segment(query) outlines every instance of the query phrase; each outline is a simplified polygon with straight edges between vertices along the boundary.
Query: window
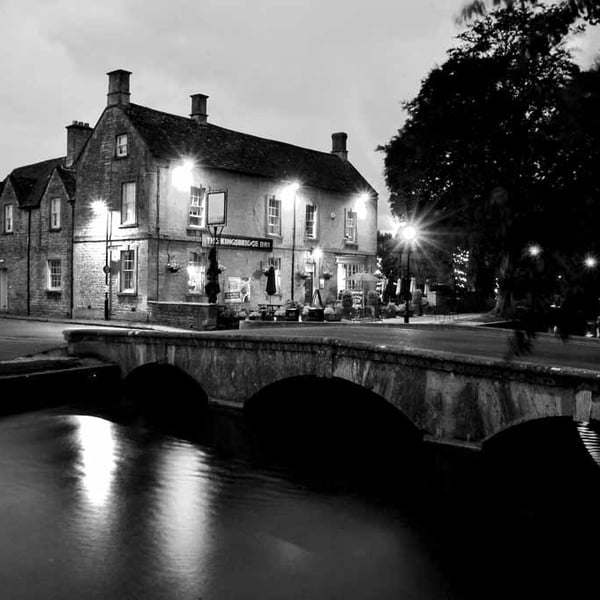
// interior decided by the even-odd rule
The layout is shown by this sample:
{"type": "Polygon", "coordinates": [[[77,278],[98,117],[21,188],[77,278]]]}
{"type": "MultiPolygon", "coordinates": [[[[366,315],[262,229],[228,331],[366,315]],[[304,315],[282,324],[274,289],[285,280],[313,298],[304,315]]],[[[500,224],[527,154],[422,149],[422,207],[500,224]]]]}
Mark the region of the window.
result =
{"type": "Polygon", "coordinates": [[[205,227],[205,196],[203,188],[195,187],[191,186],[190,191],[189,225],[189,227],[205,227]]]}
{"type": "Polygon", "coordinates": [[[305,238],[315,239],[317,236],[317,211],[316,206],[307,203],[305,213],[305,238]]]}
{"type": "Polygon", "coordinates": [[[50,229],[60,229],[61,225],[61,205],[60,198],[50,198],[50,229]]]}
{"type": "Polygon", "coordinates": [[[272,235],[281,236],[281,200],[273,196],[268,198],[267,215],[267,234],[272,235]]]}
{"type": "Polygon", "coordinates": [[[48,289],[54,291],[60,290],[62,287],[62,267],[60,259],[50,259],[47,261],[48,289]]]}
{"type": "Polygon", "coordinates": [[[121,251],[120,291],[123,293],[136,293],[135,250],[128,250],[126,251],[121,251]]]}
{"type": "Polygon", "coordinates": [[[116,157],[126,157],[128,154],[128,141],[127,134],[123,134],[116,137],[116,157]]]}
{"type": "Polygon", "coordinates": [[[189,256],[188,269],[187,267],[188,275],[188,289],[189,293],[198,294],[204,293],[205,279],[205,266],[202,262],[202,258],[200,252],[191,252],[189,256]]]}
{"type": "Polygon", "coordinates": [[[122,183],[121,204],[121,225],[129,225],[136,224],[137,215],[136,214],[136,185],[134,182],[122,183]]]}
{"type": "Polygon", "coordinates": [[[361,284],[358,282],[349,280],[349,278],[356,274],[364,268],[364,265],[360,263],[338,263],[338,286],[339,290],[359,290],[361,284]]]}
{"type": "Polygon", "coordinates": [[[13,220],[13,204],[6,204],[4,207],[4,233],[12,233],[14,225],[13,220]]]}
{"type": "Polygon", "coordinates": [[[344,228],[344,238],[346,242],[352,243],[356,243],[357,239],[357,231],[356,227],[357,221],[357,213],[349,209],[345,209],[344,228]]]}

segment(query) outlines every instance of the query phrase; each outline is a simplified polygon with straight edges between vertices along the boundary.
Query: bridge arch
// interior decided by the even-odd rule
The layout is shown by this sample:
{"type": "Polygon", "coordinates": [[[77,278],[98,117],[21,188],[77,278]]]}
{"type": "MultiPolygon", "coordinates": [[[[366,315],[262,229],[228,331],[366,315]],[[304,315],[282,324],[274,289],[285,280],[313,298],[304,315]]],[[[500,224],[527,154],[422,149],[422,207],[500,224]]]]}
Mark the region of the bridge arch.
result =
{"type": "Polygon", "coordinates": [[[346,379],[305,374],[273,381],[245,401],[244,412],[247,421],[268,452],[272,450],[278,456],[283,456],[284,460],[341,472],[350,470],[357,475],[375,474],[392,466],[395,470],[409,472],[418,462],[424,434],[395,406],[378,394],[346,379]]]}
{"type": "Polygon", "coordinates": [[[119,392],[118,408],[122,419],[129,422],[163,430],[194,434],[201,428],[208,409],[208,396],[198,381],[179,367],[164,363],[153,362],[141,365],[130,371],[122,380],[119,392]]]}

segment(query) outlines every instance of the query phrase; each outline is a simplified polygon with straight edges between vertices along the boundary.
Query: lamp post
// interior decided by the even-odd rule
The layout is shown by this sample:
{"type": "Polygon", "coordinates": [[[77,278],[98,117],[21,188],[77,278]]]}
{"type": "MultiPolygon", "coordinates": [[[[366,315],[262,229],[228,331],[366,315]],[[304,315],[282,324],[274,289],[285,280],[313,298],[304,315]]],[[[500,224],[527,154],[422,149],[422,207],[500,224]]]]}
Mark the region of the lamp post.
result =
{"type": "Polygon", "coordinates": [[[294,301],[294,288],[295,266],[295,256],[296,234],[296,212],[297,192],[300,186],[297,182],[293,182],[284,189],[284,197],[288,197],[292,196],[293,203],[292,232],[292,245],[291,268],[291,300],[294,301]]]}
{"type": "Polygon", "coordinates": [[[92,205],[93,212],[99,217],[105,217],[105,256],[103,270],[105,277],[104,310],[104,320],[110,320],[110,271],[111,273],[109,251],[112,232],[112,212],[108,207],[105,201],[101,200],[95,200],[92,205]]]}
{"type": "Polygon", "coordinates": [[[406,244],[407,256],[406,284],[405,289],[405,306],[404,323],[409,323],[410,292],[410,261],[411,245],[417,236],[417,232],[416,228],[410,225],[404,225],[401,229],[401,235],[406,244]]]}

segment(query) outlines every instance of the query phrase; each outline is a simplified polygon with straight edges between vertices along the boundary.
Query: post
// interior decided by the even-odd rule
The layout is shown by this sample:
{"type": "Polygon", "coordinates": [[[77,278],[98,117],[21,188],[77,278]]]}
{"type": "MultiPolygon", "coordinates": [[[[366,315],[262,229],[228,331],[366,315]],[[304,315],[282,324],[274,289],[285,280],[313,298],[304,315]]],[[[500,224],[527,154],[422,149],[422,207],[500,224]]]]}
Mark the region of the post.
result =
{"type": "Polygon", "coordinates": [[[110,284],[110,275],[109,252],[109,236],[112,223],[111,222],[111,212],[107,206],[106,217],[106,224],[105,247],[105,262],[104,269],[106,290],[105,288],[104,309],[104,320],[108,321],[110,318],[110,304],[109,300],[110,284]]]}
{"type": "Polygon", "coordinates": [[[294,288],[295,266],[295,252],[296,230],[296,202],[297,194],[294,189],[293,206],[293,215],[292,238],[292,246],[291,269],[291,300],[294,301],[294,288]]]}
{"type": "Polygon", "coordinates": [[[406,276],[405,299],[405,306],[404,323],[409,323],[409,317],[410,295],[410,242],[409,240],[407,243],[407,272],[406,276]]]}

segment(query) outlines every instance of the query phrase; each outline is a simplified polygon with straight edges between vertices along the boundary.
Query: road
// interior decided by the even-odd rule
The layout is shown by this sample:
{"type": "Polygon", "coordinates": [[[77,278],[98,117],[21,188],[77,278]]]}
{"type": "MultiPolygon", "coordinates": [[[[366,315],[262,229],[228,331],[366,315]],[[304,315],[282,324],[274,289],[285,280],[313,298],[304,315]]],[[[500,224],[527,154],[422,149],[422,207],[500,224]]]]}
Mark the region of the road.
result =
{"type": "MultiPolygon", "coordinates": [[[[79,329],[89,327],[84,325],[60,322],[48,322],[0,318],[0,361],[5,361],[66,346],[63,333],[66,329],[79,329]]],[[[95,324],[92,328],[98,328],[95,324]]]]}
{"type": "MultiPolygon", "coordinates": [[[[386,347],[404,349],[421,349],[491,359],[501,359],[505,357],[509,346],[508,341],[512,333],[505,330],[467,325],[419,327],[418,323],[405,327],[388,327],[379,325],[367,326],[338,326],[334,325],[296,328],[292,329],[279,328],[249,329],[234,332],[238,335],[255,335],[259,330],[261,335],[269,337],[293,336],[306,337],[324,337],[367,342],[386,347]]],[[[515,358],[515,362],[539,364],[549,367],[587,369],[600,372],[600,339],[579,337],[572,337],[563,342],[559,337],[548,334],[540,334],[534,341],[533,353],[515,358]]]]}
{"type": "MultiPolygon", "coordinates": [[[[358,325],[320,325],[300,327],[280,327],[223,331],[218,335],[229,336],[263,336],[267,338],[293,337],[306,338],[331,338],[370,343],[384,347],[404,349],[421,349],[489,359],[502,359],[506,355],[510,333],[504,330],[467,325],[445,326],[420,326],[416,323],[408,326],[358,325]]],[[[31,321],[0,318],[0,362],[65,346],[63,331],[70,329],[99,328],[98,324],[83,325],[76,323],[31,321]]],[[[543,333],[535,339],[533,352],[514,360],[524,363],[531,363],[549,367],[586,369],[600,372],[600,339],[573,337],[565,342],[554,336],[543,333]]]]}

